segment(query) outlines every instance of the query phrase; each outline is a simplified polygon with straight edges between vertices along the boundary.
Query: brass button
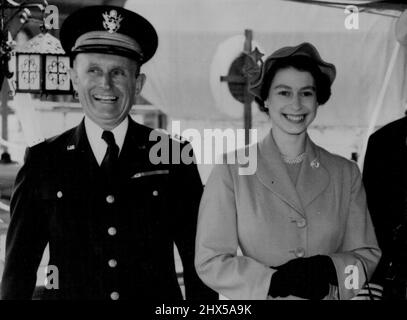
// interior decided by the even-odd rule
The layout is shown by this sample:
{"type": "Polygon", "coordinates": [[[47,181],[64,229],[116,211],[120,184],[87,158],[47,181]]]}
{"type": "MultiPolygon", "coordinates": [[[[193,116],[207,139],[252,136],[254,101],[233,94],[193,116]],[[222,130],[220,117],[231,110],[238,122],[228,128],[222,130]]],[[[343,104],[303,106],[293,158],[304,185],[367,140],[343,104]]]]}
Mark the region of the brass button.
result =
{"type": "Polygon", "coordinates": [[[58,191],[57,193],[57,197],[60,198],[64,197],[63,196],[63,195],[62,191],[58,191]]]}
{"type": "Polygon", "coordinates": [[[114,203],[115,201],[115,199],[113,195],[108,195],[106,198],[106,202],[110,204],[114,203]]]}
{"type": "Polygon", "coordinates": [[[110,259],[108,262],[109,267],[114,268],[117,266],[117,261],[114,259],[110,259]]]}
{"type": "Polygon", "coordinates": [[[304,228],[307,224],[306,220],[302,218],[298,220],[297,221],[296,223],[298,228],[304,228]]]}
{"type": "Polygon", "coordinates": [[[117,229],[113,227],[109,227],[111,228],[108,228],[108,234],[112,236],[116,235],[117,231],[117,229]]]}
{"type": "Polygon", "coordinates": [[[156,190],[154,190],[152,194],[154,195],[152,196],[158,196],[158,191],[156,190]]]}
{"type": "Polygon", "coordinates": [[[113,300],[118,300],[119,298],[120,297],[118,292],[115,291],[110,294],[110,298],[113,300]]]}
{"type": "Polygon", "coordinates": [[[300,247],[296,249],[295,252],[295,256],[301,258],[299,257],[303,257],[305,254],[305,249],[301,247],[300,247]]]}

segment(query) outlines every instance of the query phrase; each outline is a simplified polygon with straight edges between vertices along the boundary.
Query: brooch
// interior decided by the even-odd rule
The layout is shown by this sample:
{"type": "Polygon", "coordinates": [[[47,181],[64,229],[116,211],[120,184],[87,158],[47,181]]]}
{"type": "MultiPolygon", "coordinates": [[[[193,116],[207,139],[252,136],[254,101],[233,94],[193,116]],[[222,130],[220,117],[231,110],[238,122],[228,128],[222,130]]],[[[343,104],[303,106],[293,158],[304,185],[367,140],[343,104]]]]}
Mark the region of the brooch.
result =
{"type": "Polygon", "coordinates": [[[312,168],[316,169],[319,168],[320,164],[318,160],[316,159],[314,159],[310,164],[312,168]]]}

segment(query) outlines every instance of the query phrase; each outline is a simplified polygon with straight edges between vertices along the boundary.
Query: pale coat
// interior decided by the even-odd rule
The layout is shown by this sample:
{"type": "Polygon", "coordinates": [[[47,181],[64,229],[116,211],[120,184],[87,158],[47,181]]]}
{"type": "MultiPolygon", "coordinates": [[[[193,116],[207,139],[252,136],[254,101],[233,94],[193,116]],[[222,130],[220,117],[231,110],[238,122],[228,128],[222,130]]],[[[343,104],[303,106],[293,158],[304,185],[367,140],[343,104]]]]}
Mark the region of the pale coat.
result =
{"type": "Polygon", "coordinates": [[[199,276],[207,285],[223,296],[232,299],[267,299],[271,278],[275,270],[269,267],[281,265],[294,258],[303,256],[307,257],[319,254],[332,257],[337,273],[339,287],[332,287],[326,299],[351,299],[365,282],[364,264],[369,278],[373,272],[381,256],[369,213],[366,206],[366,199],[359,169],[354,162],[333,154],[315,145],[307,135],[306,142],[306,157],[302,163],[296,187],[288,175],[286,165],[282,160],[278,149],[270,132],[263,141],[250,147],[257,153],[257,169],[254,175],[239,175],[239,164],[218,164],[213,170],[208,180],[200,206],[196,244],[195,265],[199,276]],[[239,248],[243,255],[238,255],[239,248]]]}

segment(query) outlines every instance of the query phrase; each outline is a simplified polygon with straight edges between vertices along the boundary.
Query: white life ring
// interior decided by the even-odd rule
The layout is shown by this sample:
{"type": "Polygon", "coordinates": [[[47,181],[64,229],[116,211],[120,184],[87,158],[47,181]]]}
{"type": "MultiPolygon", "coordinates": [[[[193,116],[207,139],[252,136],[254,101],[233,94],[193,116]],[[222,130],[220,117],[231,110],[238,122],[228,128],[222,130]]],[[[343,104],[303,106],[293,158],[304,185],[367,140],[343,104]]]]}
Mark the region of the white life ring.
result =
{"type": "MultiPolygon", "coordinates": [[[[244,35],[238,35],[227,39],[218,46],[211,63],[209,80],[211,89],[217,108],[223,113],[235,118],[243,118],[243,104],[236,100],[233,97],[229,90],[227,82],[220,81],[220,76],[227,76],[231,65],[235,59],[239,57],[243,50],[245,39],[244,35]]],[[[257,105],[253,101],[252,106],[252,116],[259,112],[257,105]]],[[[262,52],[264,52],[257,42],[252,41],[252,49],[256,47],[262,52]]]]}

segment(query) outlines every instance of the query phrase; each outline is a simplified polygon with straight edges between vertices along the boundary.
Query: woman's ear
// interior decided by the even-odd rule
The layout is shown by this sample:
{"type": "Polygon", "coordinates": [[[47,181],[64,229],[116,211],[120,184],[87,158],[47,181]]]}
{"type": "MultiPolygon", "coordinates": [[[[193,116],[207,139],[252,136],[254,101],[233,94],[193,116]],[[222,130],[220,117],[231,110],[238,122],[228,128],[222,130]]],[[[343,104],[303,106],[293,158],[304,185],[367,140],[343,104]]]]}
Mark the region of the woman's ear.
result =
{"type": "Polygon", "coordinates": [[[263,109],[262,111],[267,114],[268,117],[270,117],[270,112],[271,104],[269,100],[270,99],[266,99],[264,102],[263,109]]]}
{"type": "Polygon", "coordinates": [[[271,106],[271,101],[270,103],[269,99],[266,99],[264,102],[264,106],[267,110],[268,112],[270,110],[271,106]]]}

